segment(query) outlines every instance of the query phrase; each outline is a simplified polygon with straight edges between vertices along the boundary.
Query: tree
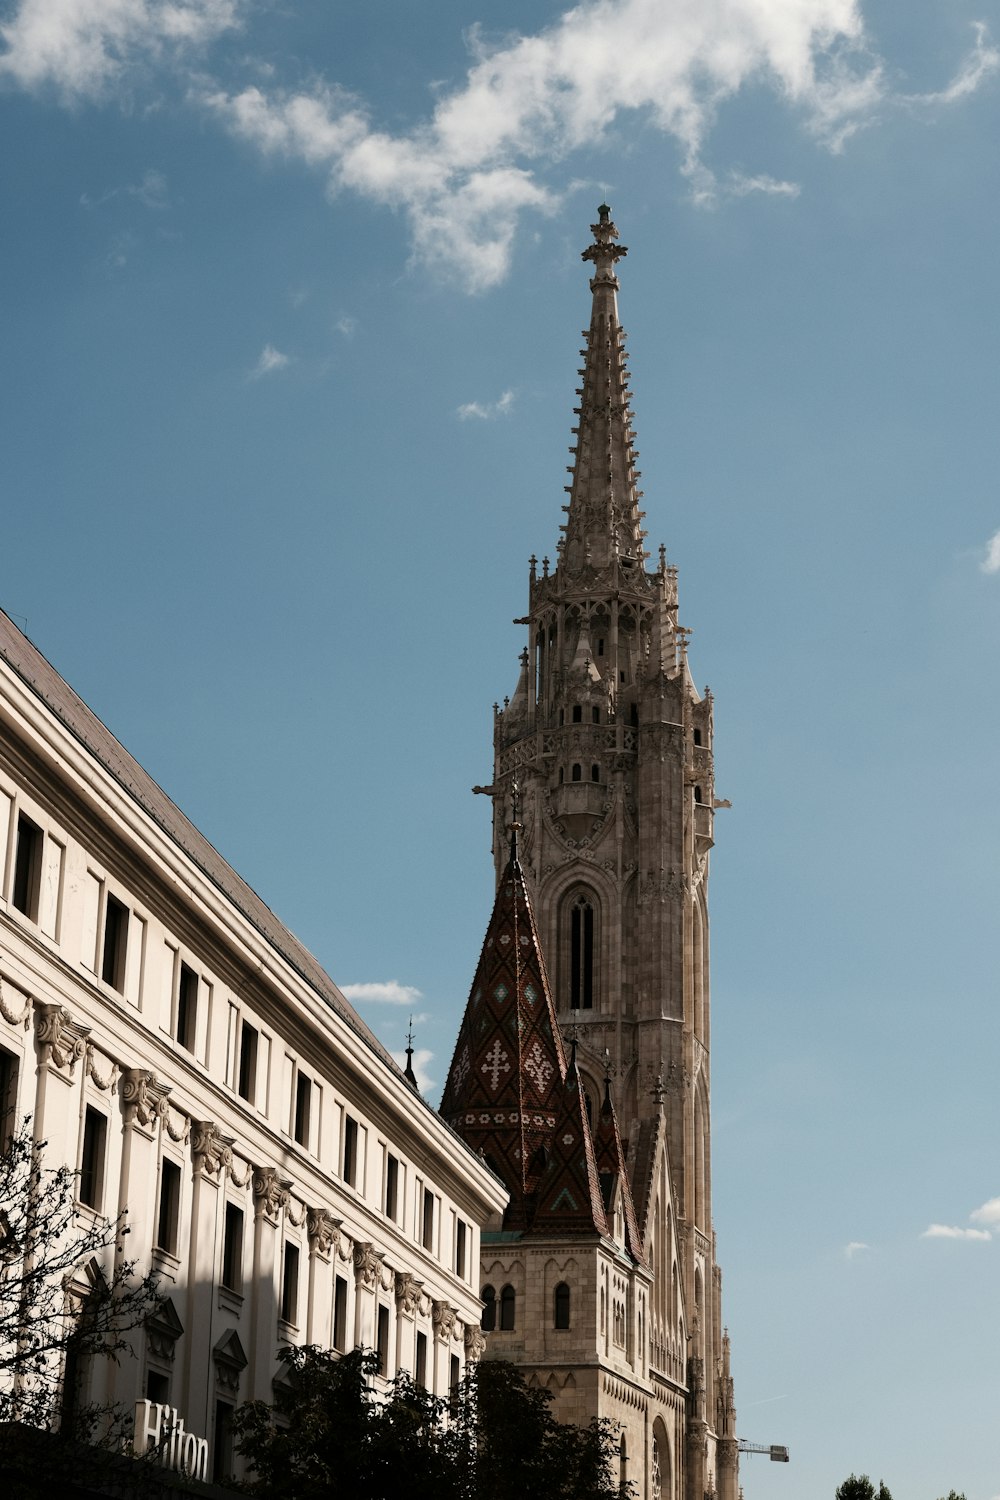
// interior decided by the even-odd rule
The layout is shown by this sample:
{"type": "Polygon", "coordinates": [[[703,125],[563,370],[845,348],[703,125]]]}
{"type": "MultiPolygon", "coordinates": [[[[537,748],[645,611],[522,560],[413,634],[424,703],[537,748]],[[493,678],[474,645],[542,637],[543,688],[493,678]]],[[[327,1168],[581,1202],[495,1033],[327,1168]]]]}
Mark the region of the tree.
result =
{"type": "Polygon", "coordinates": [[[118,1220],[100,1219],[79,1208],[76,1197],[76,1174],[69,1166],[46,1167],[43,1142],[34,1142],[27,1119],[0,1154],[0,1422],[3,1426],[0,1459],[13,1463],[25,1429],[58,1432],[62,1442],[105,1440],[117,1444],[116,1411],[111,1405],[82,1404],[79,1397],[83,1374],[90,1361],[102,1358],[116,1360],[131,1348],[127,1334],[144,1320],[156,1304],[156,1274],[137,1276],[135,1265],[121,1254],[128,1228],[123,1214],[118,1220]]]}
{"type": "Polygon", "coordinates": [[[251,1470],[249,1492],[276,1500],[317,1500],[340,1496],[350,1500],[393,1500],[404,1492],[410,1500],[524,1500],[527,1494],[542,1494],[549,1500],[628,1500],[630,1485],[620,1486],[615,1472],[618,1444],[612,1423],[593,1422],[586,1430],[560,1424],[550,1415],[550,1393],[528,1387],[513,1366],[494,1360],[470,1368],[462,1390],[451,1403],[429,1394],[403,1371],[383,1398],[375,1397],[372,1382],[379,1362],[372,1351],[357,1350],[340,1358],[316,1347],[283,1350],[285,1373],[273,1407],[258,1401],[239,1408],[234,1419],[238,1448],[251,1470]]]}
{"type": "Polygon", "coordinates": [[[857,1476],[853,1474],[837,1488],[835,1500],[892,1500],[891,1494],[884,1482],[880,1481],[877,1492],[873,1483],[867,1475],[857,1476]]]}
{"type": "Polygon", "coordinates": [[[964,1493],[955,1492],[952,1488],[947,1497],[939,1497],[939,1500],[966,1500],[964,1493]]]}

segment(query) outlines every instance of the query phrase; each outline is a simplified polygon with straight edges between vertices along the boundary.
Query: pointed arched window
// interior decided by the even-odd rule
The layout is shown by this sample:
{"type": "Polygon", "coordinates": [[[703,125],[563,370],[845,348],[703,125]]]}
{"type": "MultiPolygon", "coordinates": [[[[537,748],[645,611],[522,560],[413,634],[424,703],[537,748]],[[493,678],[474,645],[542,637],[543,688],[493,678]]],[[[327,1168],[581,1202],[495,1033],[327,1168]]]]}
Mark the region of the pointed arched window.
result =
{"type": "Polygon", "coordinates": [[[581,892],[573,902],[570,914],[570,1006],[574,1009],[591,1009],[593,1005],[594,973],[594,908],[587,896],[581,892]]]}
{"type": "Polygon", "coordinates": [[[481,1329],[485,1332],[492,1332],[496,1326],[496,1294],[495,1289],[492,1285],[488,1284],[482,1288],[481,1299],[484,1304],[481,1319],[481,1329]]]}
{"type": "Polygon", "coordinates": [[[556,1287],[554,1293],[554,1327],[558,1330],[568,1330],[570,1326],[570,1286],[564,1282],[560,1282],[556,1287]]]}
{"type": "Polygon", "coordinates": [[[514,1288],[508,1283],[502,1288],[500,1298],[500,1331],[512,1331],[515,1327],[515,1295],[514,1288]]]}

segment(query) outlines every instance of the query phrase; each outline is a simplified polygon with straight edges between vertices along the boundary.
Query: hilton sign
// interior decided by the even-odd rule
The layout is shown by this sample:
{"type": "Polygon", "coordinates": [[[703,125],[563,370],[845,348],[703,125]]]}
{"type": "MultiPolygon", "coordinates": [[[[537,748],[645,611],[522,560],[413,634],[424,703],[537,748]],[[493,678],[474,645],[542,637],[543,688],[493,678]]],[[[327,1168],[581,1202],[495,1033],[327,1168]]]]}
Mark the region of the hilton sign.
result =
{"type": "Polygon", "coordinates": [[[197,1480],[207,1480],[208,1458],[208,1440],[185,1431],[183,1419],[177,1410],[168,1405],[152,1402],[147,1399],[137,1402],[135,1408],[134,1447],[137,1454],[145,1454],[151,1450],[156,1452],[162,1465],[197,1480]]]}

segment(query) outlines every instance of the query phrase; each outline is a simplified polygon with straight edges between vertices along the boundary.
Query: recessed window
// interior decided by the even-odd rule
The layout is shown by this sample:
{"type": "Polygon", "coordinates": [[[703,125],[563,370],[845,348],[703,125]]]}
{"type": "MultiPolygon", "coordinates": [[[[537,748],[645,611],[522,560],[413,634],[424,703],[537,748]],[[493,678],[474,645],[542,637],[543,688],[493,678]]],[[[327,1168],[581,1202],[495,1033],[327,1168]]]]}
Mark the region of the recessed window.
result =
{"type": "Polygon", "coordinates": [[[298,1071],[296,1077],[293,1132],[296,1143],[306,1147],[309,1145],[312,1087],[310,1078],[298,1071]]]}
{"type": "Polygon", "coordinates": [[[107,1119],[104,1113],[88,1105],[85,1114],[83,1144],[78,1195],[79,1201],[97,1211],[101,1210],[103,1201],[107,1135],[107,1119]]]}
{"type": "Polygon", "coordinates": [[[564,784],[564,768],[560,766],[558,776],[559,783],[560,785],[564,784]]]}
{"type": "Polygon", "coordinates": [[[243,1245],[244,1215],[242,1210],[231,1202],[227,1202],[225,1208],[222,1272],[222,1284],[230,1290],[241,1293],[243,1284],[243,1245]]]}
{"type": "Polygon", "coordinates": [[[485,1332],[492,1332],[496,1326],[497,1305],[495,1286],[488,1284],[482,1288],[481,1295],[483,1306],[481,1321],[481,1329],[485,1332]]]}
{"type": "Polygon", "coordinates": [[[168,1375],[160,1371],[148,1370],[146,1377],[146,1399],[158,1404],[168,1404],[170,1383],[168,1375]]]}
{"type": "Polygon", "coordinates": [[[280,1315],[283,1321],[293,1325],[297,1324],[298,1308],[299,1269],[300,1262],[298,1245],[286,1241],[284,1248],[284,1257],[282,1275],[282,1291],[280,1315]]]}
{"type": "Polygon", "coordinates": [[[387,1152],[386,1161],[385,1192],[385,1214],[391,1220],[396,1221],[398,1216],[398,1191],[399,1163],[397,1157],[387,1152]]]}
{"type": "Polygon", "coordinates": [[[18,1071],[18,1062],[15,1056],[0,1049],[0,1153],[6,1149],[16,1129],[16,1110],[18,1071]]]}
{"type": "Polygon", "coordinates": [[[13,906],[32,921],[37,921],[41,878],[42,830],[21,813],[18,818],[14,878],[11,899],[13,906]]]}
{"type": "Polygon", "coordinates": [[[697,746],[702,746],[702,733],[700,727],[693,727],[693,744],[697,746]]]}
{"type": "Polygon", "coordinates": [[[433,1250],[434,1220],[434,1195],[430,1189],[425,1188],[423,1194],[422,1217],[422,1234],[421,1241],[424,1248],[428,1250],[433,1250]]]}
{"type": "Polygon", "coordinates": [[[109,892],[106,903],[101,978],[120,993],[124,993],[129,915],[128,908],[109,892]]]}
{"type": "Polygon", "coordinates": [[[500,1318],[499,1325],[501,1331],[513,1331],[515,1327],[515,1293],[512,1285],[508,1284],[502,1288],[500,1298],[500,1318]]]}
{"type": "Polygon", "coordinates": [[[460,1396],[461,1366],[458,1355],[451,1355],[449,1369],[449,1405],[451,1417],[456,1417],[458,1413],[460,1396]]]}
{"type": "Polygon", "coordinates": [[[216,1401],[212,1477],[214,1483],[221,1483],[231,1478],[233,1469],[234,1444],[233,1433],[233,1407],[229,1402],[216,1401]]]}
{"type": "Polygon", "coordinates": [[[582,768],[580,763],[573,763],[571,770],[571,780],[574,782],[580,782],[582,779],[582,768]]]}
{"type": "Polygon", "coordinates": [[[347,1346],[347,1301],[348,1287],[346,1279],[338,1275],[335,1279],[334,1296],[333,1347],[341,1353],[346,1352],[347,1346]]]}
{"type": "Polygon", "coordinates": [[[414,1376],[416,1384],[421,1387],[426,1387],[427,1364],[427,1336],[419,1331],[416,1336],[415,1367],[414,1376]]]}
{"type": "Polygon", "coordinates": [[[172,1255],[177,1255],[178,1242],[181,1183],[181,1167],[165,1156],[161,1162],[159,1202],[157,1220],[156,1247],[172,1255]]]}
{"type": "Polygon", "coordinates": [[[600,708],[597,706],[593,706],[591,712],[592,722],[596,724],[600,724],[600,708]]]}
{"type": "Polygon", "coordinates": [[[464,1279],[466,1275],[466,1263],[467,1227],[464,1221],[458,1219],[456,1225],[455,1266],[456,1273],[464,1279]]]}
{"type": "Polygon", "coordinates": [[[197,974],[186,964],[181,962],[178,992],[176,1037],[179,1044],[193,1054],[196,1046],[199,980],[197,974]]]}
{"type": "Polygon", "coordinates": [[[582,722],[582,705],[577,704],[572,706],[572,722],[577,723],[582,722]]]}
{"type": "Polygon", "coordinates": [[[251,1104],[255,1102],[258,1048],[258,1030],[244,1020],[241,1027],[238,1078],[238,1092],[241,1097],[251,1104]]]}
{"type": "Polygon", "coordinates": [[[555,1287],[554,1298],[554,1325],[557,1330],[568,1330],[570,1326],[570,1287],[566,1282],[561,1282],[555,1287]]]}
{"type": "Polygon", "coordinates": [[[597,656],[602,658],[605,653],[605,642],[604,638],[598,638],[597,643],[597,656]]]}
{"type": "Polygon", "coordinates": [[[558,719],[559,727],[563,727],[565,720],[565,712],[563,708],[559,708],[558,719]]]}
{"type": "Polygon", "coordinates": [[[600,765],[595,763],[591,765],[591,781],[597,784],[600,780],[600,765]]]}
{"type": "Polygon", "coordinates": [[[377,1311],[376,1348],[378,1363],[378,1373],[384,1377],[388,1377],[389,1369],[388,1349],[389,1343],[389,1308],[380,1304],[377,1311]]]}
{"type": "Polygon", "coordinates": [[[343,1161],[342,1174],[344,1182],[348,1185],[355,1186],[357,1177],[358,1165],[358,1122],[349,1115],[345,1115],[344,1120],[343,1143],[343,1161]]]}
{"type": "Polygon", "coordinates": [[[694,788],[694,799],[695,803],[700,804],[702,803],[702,788],[697,785],[694,788]]]}
{"type": "Polygon", "coordinates": [[[594,909],[591,902],[582,894],[574,901],[570,915],[570,1007],[574,1009],[593,1008],[594,960],[594,909]]]}

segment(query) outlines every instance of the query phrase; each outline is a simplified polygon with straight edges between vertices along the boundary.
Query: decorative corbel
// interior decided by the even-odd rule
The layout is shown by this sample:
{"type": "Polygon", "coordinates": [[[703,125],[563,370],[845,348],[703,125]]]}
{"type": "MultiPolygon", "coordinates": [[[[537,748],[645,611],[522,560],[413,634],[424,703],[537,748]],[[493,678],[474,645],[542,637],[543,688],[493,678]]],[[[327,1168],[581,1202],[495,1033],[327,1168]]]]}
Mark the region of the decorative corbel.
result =
{"type": "Polygon", "coordinates": [[[357,1285],[374,1289],[379,1278],[383,1254],[375,1250],[371,1242],[359,1242],[354,1245],[353,1260],[357,1285]]]}
{"type": "Polygon", "coordinates": [[[291,1181],[280,1178],[277,1168],[269,1166],[255,1166],[253,1176],[253,1194],[255,1218],[263,1216],[276,1220],[281,1209],[287,1206],[290,1200],[291,1181]]]}
{"type": "Polygon", "coordinates": [[[319,1207],[309,1207],[307,1213],[307,1231],[310,1253],[328,1257],[332,1246],[339,1248],[340,1238],[339,1230],[343,1221],[334,1217],[327,1209],[319,1207]]]}
{"type": "Polygon", "coordinates": [[[442,1342],[450,1341],[454,1333],[457,1314],[456,1310],[445,1301],[435,1299],[432,1304],[432,1321],[435,1338],[442,1342]]]}
{"type": "Polygon", "coordinates": [[[464,1341],[465,1354],[467,1362],[474,1362],[480,1359],[486,1347],[486,1338],[478,1325],[467,1324],[465,1328],[464,1341]]]}
{"type": "Polygon", "coordinates": [[[34,1001],[35,1044],[40,1066],[51,1066],[60,1071],[66,1069],[72,1078],[77,1060],[84,1056],[86,1044],[91,1028],[74,1021],[69,1012],[58,1004],[34,1001]]]}
{"type": "Polygon", "coordinates": [[[168,1112],[167,1096],[170,1092],[170,1086],[160,1083],[152,1071],[142,1068],[130,1068],[124,1070],[121,1076],[120,1099],[122,1111],[126,1125],[136,1123],[144,1127],[154,1127],[168,1112]]]}
{"type": "Polygon", "coordinates": [[[395,1285],[395,1298],[400,1311],[412,1316],[420,1305],[423,1282],[409,1272],[401,1272],[396,1274],[395,1285]]]}
{"type": "Polygon", "coordinates": [[[214,1121],[191,1121],[191,1147],[195,1177],[216,1178],[222,1168],[229,1169],[233,1162],[233,1138],[224,1137],[214,1121]]]}

